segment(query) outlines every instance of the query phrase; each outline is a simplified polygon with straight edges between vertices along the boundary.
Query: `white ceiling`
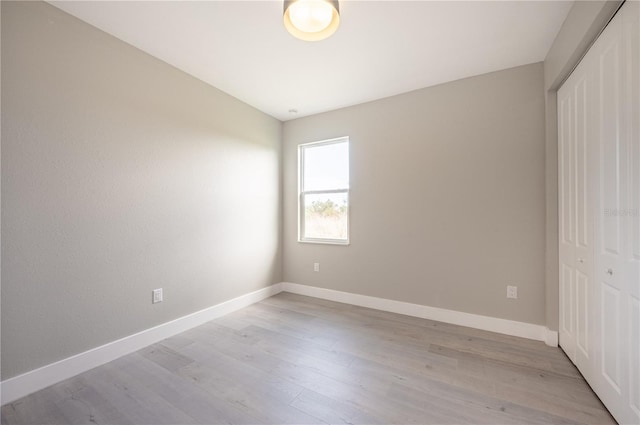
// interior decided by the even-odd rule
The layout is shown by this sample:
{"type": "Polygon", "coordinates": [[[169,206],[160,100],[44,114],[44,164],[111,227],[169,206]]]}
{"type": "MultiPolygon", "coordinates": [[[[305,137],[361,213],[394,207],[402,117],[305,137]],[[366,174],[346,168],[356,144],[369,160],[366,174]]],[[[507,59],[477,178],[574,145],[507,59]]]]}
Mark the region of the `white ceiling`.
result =
{"type": "Polygon", "coordinates": [[[341,26],[331,38],[317,42],[299,41],[288,34],[282,25],[282,1],[50,1],[57,7],[281,120],[286,120],[360,103],[467,77],[543,60],[573,3],[567,1],[341,1],[341,26]],[[289,109],[298,109],[298,114],[289,113],[289,109]]]}

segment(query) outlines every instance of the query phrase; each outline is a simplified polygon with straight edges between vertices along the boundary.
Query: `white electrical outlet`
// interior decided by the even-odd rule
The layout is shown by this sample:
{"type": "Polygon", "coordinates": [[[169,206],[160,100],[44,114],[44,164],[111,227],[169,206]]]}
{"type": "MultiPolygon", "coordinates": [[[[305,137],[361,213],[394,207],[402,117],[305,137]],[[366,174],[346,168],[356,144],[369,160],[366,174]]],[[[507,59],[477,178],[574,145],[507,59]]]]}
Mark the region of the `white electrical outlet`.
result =
{"type": "Polygon", "coordinates": [[[507,286],[507,298],[512,299],[516,299],[518,298],[517,291],[517,286],[507,286]]]}
{"type": "Polygon", "coordinates": [[[314,272],[319,272],[320,268],[320,264],[318,263],[314,263],[314,272]]]}
{"type": "Polygon", "coordinates": [[[152,302],[153,304],[158,303],[163,301],[163,289],[161,288],[157,289],[154,289],[152,292],[152,302]]]}

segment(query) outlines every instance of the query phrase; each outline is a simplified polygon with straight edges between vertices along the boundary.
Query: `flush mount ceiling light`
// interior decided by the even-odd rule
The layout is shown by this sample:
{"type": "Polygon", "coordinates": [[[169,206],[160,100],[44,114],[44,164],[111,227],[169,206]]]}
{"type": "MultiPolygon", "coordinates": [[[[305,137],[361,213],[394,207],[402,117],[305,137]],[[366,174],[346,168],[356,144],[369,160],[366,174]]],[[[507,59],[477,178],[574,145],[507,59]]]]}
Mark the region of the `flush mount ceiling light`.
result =
{"type": "Polygon", "coordinates": [[[332,35],[337,30],[340,21],[338,0],[284,0],[284,24],[287,30],[295,37],[306,41],[317,41],[325,39],[332,35]]]}

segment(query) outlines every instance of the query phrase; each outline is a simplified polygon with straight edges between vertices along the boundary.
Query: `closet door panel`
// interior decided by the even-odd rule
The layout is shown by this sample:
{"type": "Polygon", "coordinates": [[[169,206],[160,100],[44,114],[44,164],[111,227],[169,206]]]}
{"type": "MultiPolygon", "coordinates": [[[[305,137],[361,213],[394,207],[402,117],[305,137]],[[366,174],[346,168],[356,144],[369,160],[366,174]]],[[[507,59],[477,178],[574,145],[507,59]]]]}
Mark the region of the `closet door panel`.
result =
{"type": "Polygon", "coordinates": [[[618,12],[593,46],[596,63],[594,71],[598,95],[598,101],[595,110],[595,129],[594,134],[598,160],[594,171],[597,175],[596,252],[594,275],[598,286],[594,328],[596,355],[593,388],[619,422],[625,415],[625,400],[628,396],[629,369],[627,360],[629,343],[627,337],[629,314],[625,289],[627,280],[624,265],[628,239],[625,213],[627,193],[627,132],[625,128],[625,64],[625,59],[622,14],[618,12]]]}
{"type": "Polygon", "coordinates": [[[600,235],[602,255],[610,257],[610,261],[620,260],[621,238],[620,220],[619,213],[621,209],[621,134],[622,128],[621,105],[621,38],[617,31],[602,35],[614,35],[607,38],[602,52],[599,56],[599,105],[598,121],[600,125],[599,143],[600,173],[600,197],[602,209],[600,216],[600,235]]]}
{"type": "Polygon", "coordinates": [[[578,265],[583,264],[591,243],[590,226],[591,228],[588,188],[589,151],[587,138],[588,134],[588,92],[587,69],[582,70],[577,70],[579,79],[576,83],[574,91],[575,103],[575,123],[574,127],[575,139],[575,152],[576,228],[576,246],[580,251],[576,253],[578,256],[578,265]]]}
{"type": "MultiPolygon", "coordinates": [[[[580,353],[576,353],[577,358],[580,355],[586,359],[589,359],[589,314],[591,310],[589,304],[590,299],[589,294],[590,289],[588,276],[578,270],[576,273],[576,346],[580,351],[580,353]]],[[[579,363],[581,371],[588,366],[588,362],[585,362],[585,364],[579,363]]]]}
{"type": "Polygon", "coordinates": [[[628,414],[630,421],[640,423],[640,4],[637,0],[625,5],[626,10],[623,16],[626,67],[626,110],[628,111],[627,132],[628,171],[627,212],[628,243],[626,268],[628,300],[628,368],[629,372],[628,393],[628,414]]]}
{"type": "Polygon", "coordinates": [[[632,413],[636,418],[636,423],[640,423],[640,340],[638,337],[640,334],[640,302],[638,297],[630,297],[630,341],[630,350],[629,361],[630,359],[629,372],[631,378],[629,384],[629,407],[632,413]]]}
{"type": "Polygon", "coordinates": [[[558,93],[559,130],[560,238],[559,242],[560,262],[560,297],[562,308],[560,328],[560,344],[569,357],[585,375],[589,373],[590,353],[589,317],[592,313],[592,286],[593,248],[592,197],[589,192],[593,185],[590,172],[592,156],[589,138],[590,130],[590,106],[593,95],[592,85],[589,81],[590,64],[585,61],[577,67],[558,93]]]}
{"type": "MultiPolygon", "coordinates": [[[[621,346],[620,318],[620,314],[606,314],[601,317],[602,350],[601,359],[601,373],[611,387],[617,394],[621,394],[621,357],[620,344],[621,346]]],[[[620,308],[620,290],[605,283],[601,287],[601,310],[607,312],[614,312],[620,308]]]]}
{"type": "Polygon", "coordinates": [[[593,185],[590,172],[592,157],[589,137],[591,124],[590,107],[593,89],[589,80],[590,64],[586,61],[578,65],[558,93],[559,131],[560,237],[559,243],[560,261],[560,297],[562,308],[560,328],[560,344],[569,357],[585,375],[589,373],[590,353],[589,317],[592,313],[592,288],[593,246],[592,197],[589,192],[593,185]]]}
{"type": "Polygon", "coordinates": [[[559,139],[560,191],[560,213],[561,219],[560,224],[561,248],[568,254],[573,254],[575,224],[574,219],[575,215],[574,164],[575,160],[574,155],[573,130],[573,103],[574,99],[572,90],[568,89],[560,101],[559,139]]]}
{"type": "Polygon", "coordinates": [[[561,320],[561,339],[560,343],[567,354],[573,361],[575,356],[574,349],[575,351],[574,318],[574,291],[574,277],[573,268],[562,263],[561,268],[561,300],[563,307],[563,312],[561,320]]]}
{"type": "Polygon", "coordinates": [[[560,227],[559,250],[560,268],[559,272],[561,315],[560,320],[559,339],[560,345],[575,364],[575,282],[574,278],[575,262],[575,194],[574,111],[574,93],[571,81],[567,81],[558,93],[559,129],[559,205],[560,227]]]}
{"type": "Polygon", "coordinates": [[[592,155],[589,141],[590,127],[590,109],[592,101],[592,85],[589,78],[591,62],[587,60],[574,70],[575,79],[573,93],[574,100],[573,131],[574,138],[575,226],[575,292],[574,296],[576,348],[575,357],[575,363],[582,373],[588,378],[591,372],[590,340],[589,333],[589,318],[592,313],[591,302],[591,280],[593,264],[593,245],[592,199],[589,191],[593,184],[589,170],[592,168],[591,159],[592,155]]]}

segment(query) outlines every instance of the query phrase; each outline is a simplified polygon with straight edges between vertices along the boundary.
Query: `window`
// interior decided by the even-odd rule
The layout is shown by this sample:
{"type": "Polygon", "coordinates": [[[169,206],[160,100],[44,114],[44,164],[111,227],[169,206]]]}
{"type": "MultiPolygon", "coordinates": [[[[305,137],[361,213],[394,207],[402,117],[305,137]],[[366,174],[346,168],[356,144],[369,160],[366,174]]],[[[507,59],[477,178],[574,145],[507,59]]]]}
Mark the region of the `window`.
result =
{"type": "Polygon", "coordinates": [[[299,242],[305,242],[343,244],[349,244],[349,141],[347,137],[319,142],[299,145],[299,242]]]}

